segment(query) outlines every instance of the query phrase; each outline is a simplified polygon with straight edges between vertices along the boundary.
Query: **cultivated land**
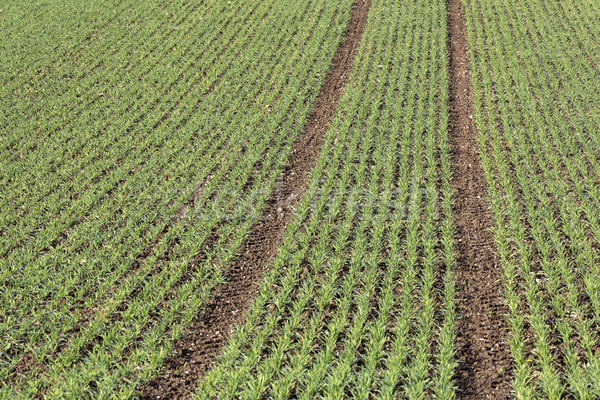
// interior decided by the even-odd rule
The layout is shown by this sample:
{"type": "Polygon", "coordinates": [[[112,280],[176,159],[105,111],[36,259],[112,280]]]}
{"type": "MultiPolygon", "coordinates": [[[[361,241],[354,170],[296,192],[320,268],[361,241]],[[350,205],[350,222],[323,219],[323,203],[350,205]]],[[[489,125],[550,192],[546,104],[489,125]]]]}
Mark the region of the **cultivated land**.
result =
{"type": "Polygon", "coordinates": [[[206,0],[0,1],[0,398],[163,398],[193,399],[324,398],[600,399],[600,109],[599,105],[600,1],[488,0],[267,0],[262,2],[206,0]]]}
{"type": "Polygon", "coordinates": [[[596,39],[599,29],[600,5],[596,2],[581,3],[573,1],[558,2],[505,0],[467,1],[468,30],[473,61],[474,107],[480,142],[482,164],[488,184],[490,208],[494,217],[494,237],[500,262],[505,302],[508,306],[509,341],[513,375],[512,389],[517,396],[524,397],[593,399],[600,397],[600,275],[598,253],[600,226],[598,218],[600,181],[600,108],[597,102],[600,86],[597,58],[600,46],[596,39]]]}

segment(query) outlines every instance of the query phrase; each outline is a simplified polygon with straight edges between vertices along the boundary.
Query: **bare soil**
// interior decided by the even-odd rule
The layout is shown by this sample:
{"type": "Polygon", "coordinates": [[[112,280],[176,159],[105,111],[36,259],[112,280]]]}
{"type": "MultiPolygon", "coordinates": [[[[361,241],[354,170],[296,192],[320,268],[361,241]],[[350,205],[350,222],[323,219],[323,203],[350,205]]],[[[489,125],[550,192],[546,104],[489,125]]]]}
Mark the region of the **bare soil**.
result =
{"type": "Polygon", "coordinates": [[[353,64],[367,19],[371,0],[356,0],[352,8],[351,17],[319,94],[312,108],[306,125],[293,146],[290,158],[284,167],[280,181],[281,187],[268,202],[268,217],[253,229],[239,257],[224,274],[226,283],[217,288],[203,312],[180,340],[175,345],[172,355],[167,358],[161,374],[140,387],[141,397],[145,399],[189,399],[203,375],[211,366],[219,352],[226,344],[233,329],[245,321],[245,312],[252,304],[260,282],[271,260],[274,256],[293,213],[294,207],[301,198],[307,187],[307,177],[316,164],[323,142],[324,136],[330,125],[353,64]]]}
{"type": "Polygon", "coordinates": [[[448,38],[450,77],[450,107],[451,113],[450,140],[452,151],[453,175],[452,182],[455,195],[455,216],[457,263],[456,268],[456,279],[458,290],[458,357],[460,362],[457,373],[458,396],[462,399],[505,399],[510,397],[511,365],[507,341],[508,325],[505,317],[508,313],[507,307],[502,303],[503,287],[498,259],[495,253],[493,236],[491,231],[493,220],[486,201],[487,195],[486,181],[479,157],[477,134],[473,118],[472,91],[465,16],[463,0],[448,0],[448,38]]]}

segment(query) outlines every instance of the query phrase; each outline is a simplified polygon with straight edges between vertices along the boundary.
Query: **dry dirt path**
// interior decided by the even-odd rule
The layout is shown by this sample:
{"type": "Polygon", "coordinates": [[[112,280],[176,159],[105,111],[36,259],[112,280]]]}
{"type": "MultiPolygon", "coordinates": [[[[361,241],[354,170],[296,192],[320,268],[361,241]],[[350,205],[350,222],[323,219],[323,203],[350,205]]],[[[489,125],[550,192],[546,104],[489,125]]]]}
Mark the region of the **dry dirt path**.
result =
{"type": "Polygon", "coordinates": [[[479,157],[477,134],[473,118],[472,91],[465,16],[463,0],[448,0],[448,36],[450,87],[450,121],[449,136],[452,149],[453,176],[452,180],[455,197],[455,215],[457,260],[456,267],[458,326],[458,357],[460,362],[457,373],[458,396],[462,399],[504,399],[510,396],[510,361],[506,336],[508,327],[505,317],[509,310],[502,303],[503,291],[498,260],[494,252],[494,242],[491,230],[493,220],[486,201],[487,195],[486,181],[479,157]]]}

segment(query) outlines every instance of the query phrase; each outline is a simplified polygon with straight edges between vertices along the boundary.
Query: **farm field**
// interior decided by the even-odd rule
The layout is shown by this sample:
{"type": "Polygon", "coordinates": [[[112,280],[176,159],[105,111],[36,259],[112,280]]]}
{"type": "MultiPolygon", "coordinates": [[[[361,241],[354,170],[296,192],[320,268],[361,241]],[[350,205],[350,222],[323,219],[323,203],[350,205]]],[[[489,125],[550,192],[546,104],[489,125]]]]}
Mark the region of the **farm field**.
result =
{"type": "Polygon", "coordinates": [[[333,0],[263,1],[180,0],[0,1],[0,398],[97,399],[363,398],[367,399],[600,398],[600,157],[599,2],[524,0],[333,0]]]}
{"type": "MultiPolygon", "coordinates": [[[[184,327],[202,307],[212,288],[222,281],[221,268],[226,265],[257,219],[308,113],[348,19],[351,2],[307,1],[287,5],[281,2],[246,3],[194,2],[96,4],[108,16],[80,35],[73,36],[73,25],[88,12],[86,3],[72,3],[63,25],[48,15],[49,32],[58,37],[49,56],[14,60],[19,73],[10,74],[10,58],[1,57],[7,63],[2,84],[3,111],[1,198],[2,229],[1,250],[2,309],[0,378],[7,396],[43,394],[49,397],[130,396],[139,381],[150,377],[184,327]]],[[[35,16],[45,9],[60,9],[60,1],[41,7],[34,2],[4,8],[2,19],[9,19],[12,8],[25,7],[5,24],[27,24],[18,13],[35,16]]],[[[28,25],[12,28],[27,33],[28,25]]],[[[45,42],[28,44],[45,48],[45,42]]]]}
{"type": "Polygon", "coordinates": [[[598,216],[599,202],[599,158],[600,108],[597,102],[600,86],[596,58],[600,45],[594,38],[598,35],[600,11],[598,2],[557,2],[506,0],[474,0],[466,2],[468,32],[471,46],[475,117],[480,139],[482,165],[488,182],[490,207],[494,217],[494,235],[501,266],[505,301],[508,306],[509,340],[514,376],[511,388],[517,397],[594,399],[600,397],[600,319],[600,280],[598,250],[600,236],[598,216]]]}

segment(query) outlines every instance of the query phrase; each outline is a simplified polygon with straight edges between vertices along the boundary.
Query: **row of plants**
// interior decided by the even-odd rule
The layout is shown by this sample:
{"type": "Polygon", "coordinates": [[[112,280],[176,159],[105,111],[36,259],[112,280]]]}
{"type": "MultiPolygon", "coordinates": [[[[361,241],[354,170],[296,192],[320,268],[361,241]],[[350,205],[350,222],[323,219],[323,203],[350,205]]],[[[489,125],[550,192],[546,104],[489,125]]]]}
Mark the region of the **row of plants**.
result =
{"type": "Polygon", "coordinates": [[[446,2],[374,0],[353,70],[305,193],[249,312],[246,323],[237,328],[215,365],[200,382],[195,399],[318,398],[452,398],[455,394],[453,379],[455,368],[455,284],[453,279],[454,253],[450,152],[448,141],[448,86],[446,54],[446,2]]]}
{"type": "Polygon", "coordinates": [[[597,78],[599,70],[594,58],[600,49],[596,38],[600,27],[595,23],[600,15],[600,2],[557,2],[510,0],[468,0],[467,11],[474,92],[475,117],[479,133],[482,161],[488,182],[490,202],[495,219],[495,236],[502,267],[506,301],[509,307],[509,345],[514,364],[513,390],[518,398],[564,398],[591,399],[600,397],[599,311],[600,275],[598,259],[599,224],[597,211],[600,204],[599,177],[600,114],[597,102],[600,87],[597,78]]]}

